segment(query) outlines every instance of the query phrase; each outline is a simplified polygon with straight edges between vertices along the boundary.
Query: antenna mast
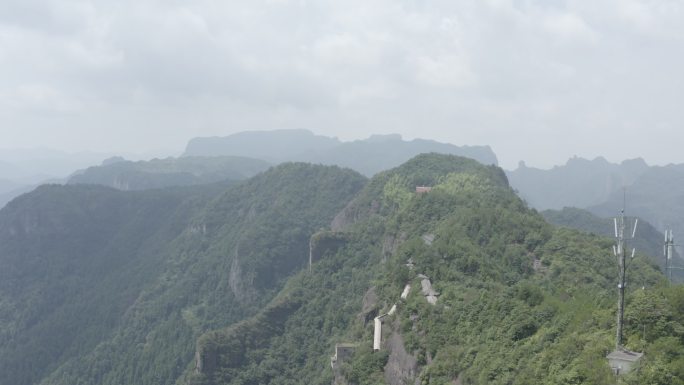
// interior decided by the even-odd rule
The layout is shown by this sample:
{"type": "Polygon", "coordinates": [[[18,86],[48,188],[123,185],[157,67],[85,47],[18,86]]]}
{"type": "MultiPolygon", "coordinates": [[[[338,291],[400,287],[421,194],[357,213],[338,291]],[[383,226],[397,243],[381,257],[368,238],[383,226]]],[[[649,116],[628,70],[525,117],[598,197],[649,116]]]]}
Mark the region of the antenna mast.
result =
{"type": "Polygon", "coordinates": [[[672,230],[665,230],[665,243],[664,247],[665,265],[666,274],[669,281],[672,282],[672,268],[673,270],[672,262],[674,247],[674,240],[672,230]]]}
{"type": "MultiPolygon", "coordinates": [[[[613,247],[613,251],[618,263],[618,299],[617,320],[616,343],[616,350],[621,350],[623,345],[624,305],[625,301],[624,297],[626,284],[626,266],[627,262],[625,246],[626,239],[633,239],[636,233],[638,219],[635,220],[633,229],[630,237],[625,237],[625,230],[624,205],[619,217],[614,218],[615,235],[617,244],[613,247]]],[[[634,258],[635,253],[635,249],[632,249],[631,258],[634,258]]]]}

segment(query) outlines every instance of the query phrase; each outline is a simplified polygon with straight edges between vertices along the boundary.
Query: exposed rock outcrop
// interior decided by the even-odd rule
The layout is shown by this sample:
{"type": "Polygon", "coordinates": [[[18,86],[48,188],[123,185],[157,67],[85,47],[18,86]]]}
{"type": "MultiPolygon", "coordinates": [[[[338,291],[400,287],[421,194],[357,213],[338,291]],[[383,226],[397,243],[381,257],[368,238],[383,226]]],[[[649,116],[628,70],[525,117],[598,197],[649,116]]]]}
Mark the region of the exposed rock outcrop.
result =
{"type": "Polygon", "coordinates": [[[310,265],[321,259],[324,255],[329,254],[331,255],[335,253],[348,242],[348,236],[344,233],[332,231],[320,231],[311,236],[309,243],[309,263],[310,265]]]}
{"type": "MultiPolygon", "coordinates": [[[[417,385],[421,382],[418,377],[418,366],[416,358],[407,352],[405,348],[403,338],[399,333],[395,331],[386,342],[386,346],[390,352],[388,360],[384,370],[384,375],[386,383],[390,385],[398,385],[413,384],[417,385]]],[[[395,329],[398,327],[395,324],[395,329]]]]}
{"type": "Polygon", "coordinates": [[[228,283],[231,291],[237,300],[243,303],[251,301],[256,297],[256,291],[253,285],[253,281],[246,279],[240,263],[239,246],[236,246],[235,250],[235,254],[231,262],[230,269],[228,275],[228,283]]]}
{"type": "Polygon", "coordinates": [[[376,292],[375,287],[371,287],[364,295],[362,301],[362,309],[359,315],[359,319],[363,321],[364,325],[374,318],[378,315],[379,306],[378,301],[378,297],[376,292]]]}
{"type": "Polygon", "coordinates": [[[394,254],[402,243],[407,239],[407,234],[402,232],[397,235],[393,236],[390,235],[385,237],[383,240],[382,251],[383,260],[385,260],[394,254]]]}

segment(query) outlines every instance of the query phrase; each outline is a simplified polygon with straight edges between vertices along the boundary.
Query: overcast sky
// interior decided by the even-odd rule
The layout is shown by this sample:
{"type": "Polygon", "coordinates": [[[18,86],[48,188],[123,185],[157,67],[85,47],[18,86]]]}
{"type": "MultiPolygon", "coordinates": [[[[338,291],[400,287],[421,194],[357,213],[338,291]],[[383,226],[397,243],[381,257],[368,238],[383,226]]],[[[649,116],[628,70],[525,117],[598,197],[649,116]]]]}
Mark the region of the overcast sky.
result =
{"type": "Polygon", "coordinates": [[[146,152],[160,149],[179,154],[190,137],[213,136],[254,129],[303,128],[344,139],[364,138],[373,133],[400,133],[406,138],[424,137],[461,145],[490,144],[505,168],[514,168],[520,159],[540,168],[563,163],[572,155],[591,157],[603,155],[613,162],[642,155],[650,164],[684,163],[684,1],[594,0],[563,1],[449,0],[413,1],[391,0],[251,0],[247,1],[169,0],[4,0],[0,2],[0,148],[44,146],[65,150],[146,152]]]}

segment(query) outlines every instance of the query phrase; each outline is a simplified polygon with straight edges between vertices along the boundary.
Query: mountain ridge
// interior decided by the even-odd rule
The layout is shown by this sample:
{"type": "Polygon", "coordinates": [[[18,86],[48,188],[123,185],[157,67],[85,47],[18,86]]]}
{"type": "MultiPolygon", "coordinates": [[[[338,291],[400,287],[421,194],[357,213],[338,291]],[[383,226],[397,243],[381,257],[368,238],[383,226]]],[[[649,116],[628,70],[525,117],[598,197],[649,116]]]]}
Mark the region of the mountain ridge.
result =
{"type": "Polygon", "coordinates": [[[195,336],[204,328],[237,321],[250,314],[275,294],[284,277],[305,264],[309,235],[329,221],[351,195],[365,183],[365,179],[355,172],[334,167],[297,164],[283,164],[246,181],[235,184],[220,183],[207,185],[138,191],[122,191],[98,185],[45,186],[14,200],[0,211],[0,260],[5,276],[0,287],[0,313],[6,338],[0,339],[0,383],[11,385],[33,384],[118,383],[152,384],[173,382],[191,360],[195,336]],[[12,294],[24,293],[24,300],[12,294]],[[150,211],[154,207],[162,213],[150,211]]]}
{"type": "Polygon", "coordinates": [[[237,181],[246,179],[268,169],[272,165],[265,161],[251,158],[234,156],[218,156],[216,157],[189,157],[158,159],[137,162],[127,161],[122,158],[105,160],[102,165],[75,172],[67,181],[67,184],[97,184],[112,187],[121,190],[139,190],[168,187],[206,184],[229,180],[237,181]]]}
{"type": "Polygon", "coordinates": [[[373,135],[366,139],[343,142],[338,139],[315,134],[308,130],[299,129],[295,130],[252,131],[238,133],[224,137],[196,138],[189,141],[183,156],[212,155],[229,155],[246,156],[263,159],[275,163],[286,161],[300,161],[352,168],[368,176],[399,165],[420,153],[437,152],[464,156],[472,158],[484,164],[498,164],[496,156],[489,146],[460,146],[423,139],[404,141],[399,134],[373,135]]]}
{"type": "MultiPolygon", "coordinates": [[[[305,383],[314,384],[357,384],[452,383],[483,384],[574,383],[614,383],[615,379],[604,357],[612,348],[614,312],[614,269],[608,239],[568,229],[554,228],[513,194],[501,169],[486,168],[466,159],[433,154],[420,156],[399,167],[376,175],[344,210],[347,221],[336,231],[344,231],[346,244],[332,250],[312,266],[311,272],[301,272],[289,281],[284,291],[262,312],[239,325],[206,333],[198,342],[195,364],[178,384],[204,385],[305,383]],[[373,353],[373,317],[384,313],[381,351],[373,353]],[[348,358],[338,358],[331,371],[327,358],[337,343],[355,350],[348,358]],[[428,280],[438,296],[433,304],[420,289],[428,280]],[[432,187],[429,192],[415,192],[416,185],[432,187]],[[368,300],[370,291],[376,292],[377,300],[368,300]],[[409,296],[401,300],[402,287],[409,296]]],[[[639,302],[656,298],[663,307],[662,293],[651,289],[663,284],[663,276],[644,258],[638,258],[630,272],[649,289],[649,297],[639,291],[630,291],[628,311],[630,344],[645,347],[651,357],[664,360],[652,343],[673,330],[656,332],[640,345],[642,317],[632,312],[639,302]]],[[[646,369],[629,378],[630,384],[651,380],[646,369]]],[[[682,373],[668,366],[669,379],[680,380],[682,373]]],[[[663,365],[677,365],[668,359],[663,365]]]]}
{"type": "MultiPolygon", "coordinates": [[[[463,157],[433,153],[420,155],[368,179],[349,169],[300,163],[283,163],[244,181],[126,192],[97,185],[45,186],[14,200],[0,212],[0,313],[0,385],[68,385],[79,383],[155,385],[310,384],[445,384],[616,383],[604,356],[614,347],[615,267],[609,238],[553,226],[515,194],[503,169],[463,157]],[[330,365],[335,345],[356,346],[356,351],[330,365]],[[383,315],[380,351],[373,352],[375,316],[383,315]]],[[[625,334],[628,349],[647,352],[643,367],[624,379],[629,384],[681,384],[684,374],[680,352],[684,350],[684,288],[668,285],[656,266],[639,253],[630,265],[628,290],[625,334]]]]}

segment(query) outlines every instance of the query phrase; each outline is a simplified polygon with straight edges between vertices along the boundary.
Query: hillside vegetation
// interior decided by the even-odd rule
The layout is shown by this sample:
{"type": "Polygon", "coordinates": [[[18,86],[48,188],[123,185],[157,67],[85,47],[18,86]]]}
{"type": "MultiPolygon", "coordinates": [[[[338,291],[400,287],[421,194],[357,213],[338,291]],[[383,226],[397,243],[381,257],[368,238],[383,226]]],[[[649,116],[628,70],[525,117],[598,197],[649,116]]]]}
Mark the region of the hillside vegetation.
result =
{"type": "MultiPolygon", "coordinates": [[[[182,383],[197,385],[240,384],[376,384],[380,383],[465,384],[610,384],[616,382],[604,356],[614,348],[615,290],[615,269],[610,240],[574,230],[552,227],[514,195],[501,170],[458,157],[424,154],[397,168],[377,175],[339,216],[345,219],[337,230],[344,231],[348,243],[315,263],[311,272],[302,272],[290,280],[276,299],[255,317],[241,323],[204,334],[197,343],[197,367],[187,372],[182,383]],[[329,359],[337,342],[357,343],[356,354],[336,372],[330,369],[329,359]],[[372,353],[372,318],[389,310],[396,303],[397,311],[384,319],[383,350],[372,353]],[[420,289],[426,276],[439,294],[436,305],[429,304],[420,289]],[[415,194],[415,185],[432,186],[430,193],[415,194]],[[413,285],[406,301],[399,298],[405,284],[413,285]],[[368,301],[373,291],[377,300],[368,301]]],[[[627,348],[647,352],[642,368],[623,379],[629,383],[676,384],[684,380],[683,352],[684,292],[681,287],[668,287],[657,268],[641,255],[630,264],[630,282],[640,282],[631,287],[628,297],[627,348]]]]}
{"type": "MultiPolygon", "coordinates": [[[[610,239],[564,227],[554,227],[515,194],[502,169],[453,155],[424,154],[368,180],[352,170],[298,163],[282,164],[243,182],[126,192],[100,186],[45,186],[10,203],[0,213],[0,385],[147,384],[206,385],[327,384],[617,384],[605,357],[614,347],[617,273],[610,239]],[[331,365],[331,357],[338,342],[356,346],[354,354],[331,365]],[[372,351],[374,317],[384,314],[381,350],[372,351]]],[[[626,322],[626,348],[646,353],[640,368],[619,381],[626,384],[684,385],[684,286],[669,286],[657,265],[641,253],[629,262],[626,322]]]]}
{"type": "Polygon", "coordinates": [[[306,265],[309,236],[328,223],[365,183],[364,178],[351,170],[301,164],[285,164],[237,185],[218,184],[176,189],[123,192],[99,186],[46,186],[15,200],[0,212],[0,263],[2,274],[0,286],[0,316],[2,328],[0,343],[0,384],[171,384],[192,361],[195,340],[203,331],[231,324],[255,313],[277,293],[287,276],[306,265]]]}
{"type": "MultiPolygon", "coordinates": [[[[613,219],[620,211],[615,212],[613,217],[609,218],[601,218],[592,214],[587,210],[566,207],[561,210],[546,210],[541,213],[548,222],[560,226],[568,227],[611,238],[614,238],[614,226],[613,219]]],[[[639,218],[635,238],[628,240],[628,247],[636,248],[640,252],[647,256],[665,273],[664,244],[664,234],[660,232],[648,222],[639,218]]],[[[673,278],[676,282],[680,283],[684,282],[684,271],[678,270],[673,270],[673,278]]],[[[684,266],[684,262],[679,254],[675,250],[673,258],[673,265],[684,266]]],[[[626,220],[631,226],[637,218],[631,217],[627,217],[626,220]]]]}

